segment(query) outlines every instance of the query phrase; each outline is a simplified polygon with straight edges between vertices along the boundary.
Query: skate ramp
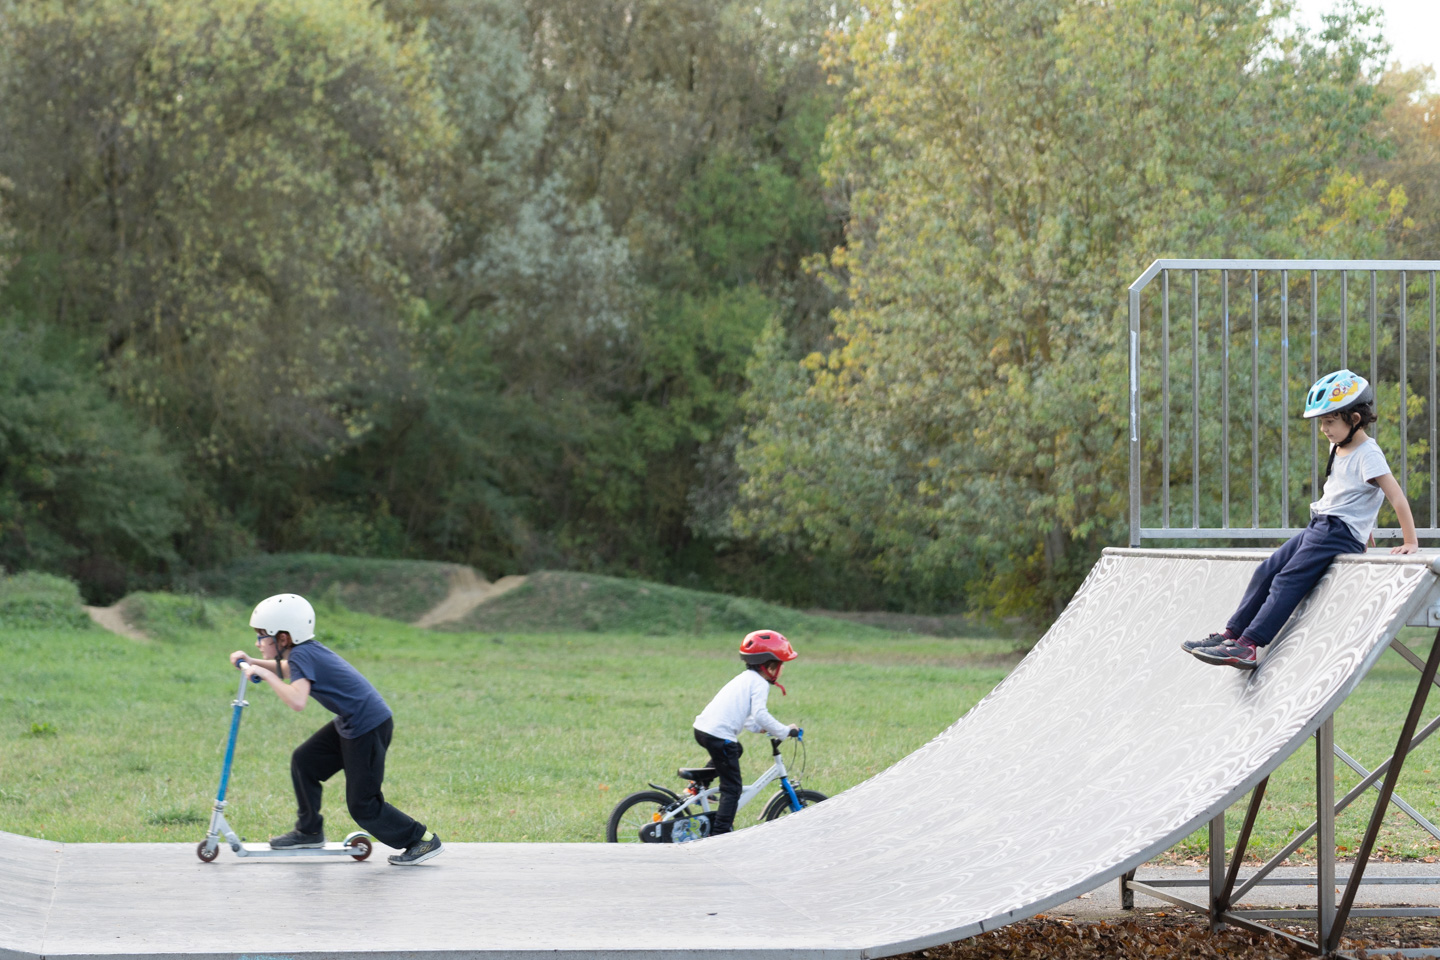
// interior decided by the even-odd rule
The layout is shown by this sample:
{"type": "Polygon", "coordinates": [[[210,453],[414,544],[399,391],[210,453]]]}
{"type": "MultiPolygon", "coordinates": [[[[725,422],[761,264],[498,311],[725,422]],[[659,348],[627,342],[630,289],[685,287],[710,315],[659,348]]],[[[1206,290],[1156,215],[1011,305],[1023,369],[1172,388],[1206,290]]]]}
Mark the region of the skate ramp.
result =
{"type": "Polygon", "coordinates": [[[875,777],[804,813],[724,837],[678,846],[583,844],[447,844],[447,854],[419,868],[390,868],[380,847],[371,861],[238,860],[224,848],[215,864],[201,864],[188,844],[60,844],[0,833],[0,957],[128,957],[177,955],[295,957],[591,957],[880,957],[963,938],[1043,911],[1100,885],[1166,849],[1229,806],[1291,754],[1346,697],[1407,619],[1435,599],[1433,556],[1340,558],[1252,673],[1205,665],[1178,651],[1180,641],[1223,624],[1264,552],[1107,550],[1060,619],[1015,670],[978,705],[933,741],[875,777]]]}

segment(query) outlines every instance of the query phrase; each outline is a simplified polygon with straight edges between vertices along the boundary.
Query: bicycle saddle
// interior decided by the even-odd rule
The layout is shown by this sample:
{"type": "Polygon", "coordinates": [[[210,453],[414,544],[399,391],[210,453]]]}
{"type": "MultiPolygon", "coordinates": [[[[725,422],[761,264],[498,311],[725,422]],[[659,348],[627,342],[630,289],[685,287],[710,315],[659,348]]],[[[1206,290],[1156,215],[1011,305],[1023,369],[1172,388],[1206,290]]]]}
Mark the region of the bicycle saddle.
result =
{"type": "Polygon", "coordinates": [[[694,781],[705,784],[715,779],[718,775],[713,767],[701,767],[699,768],[679,768],[677,772],[680,777],[687,780],[694,781]]]}

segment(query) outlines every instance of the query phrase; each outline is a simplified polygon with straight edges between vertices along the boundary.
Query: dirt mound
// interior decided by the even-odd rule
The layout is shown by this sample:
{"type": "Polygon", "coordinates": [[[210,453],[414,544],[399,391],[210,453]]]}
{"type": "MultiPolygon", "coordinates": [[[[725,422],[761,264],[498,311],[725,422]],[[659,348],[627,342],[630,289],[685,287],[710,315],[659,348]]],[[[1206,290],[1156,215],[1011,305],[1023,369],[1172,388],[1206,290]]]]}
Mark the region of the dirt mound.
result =
{"type": "Polygon", "coordinates": [[[523,585],[527,581],[524,575],[505,576],[493,583],[477,575],[471,567],[460,567],[453,571],[450,578],[450,589],[448,595],[414,622],[414,626],[426,628],[463,619],[481,604],[493,599],[523,585]]]}

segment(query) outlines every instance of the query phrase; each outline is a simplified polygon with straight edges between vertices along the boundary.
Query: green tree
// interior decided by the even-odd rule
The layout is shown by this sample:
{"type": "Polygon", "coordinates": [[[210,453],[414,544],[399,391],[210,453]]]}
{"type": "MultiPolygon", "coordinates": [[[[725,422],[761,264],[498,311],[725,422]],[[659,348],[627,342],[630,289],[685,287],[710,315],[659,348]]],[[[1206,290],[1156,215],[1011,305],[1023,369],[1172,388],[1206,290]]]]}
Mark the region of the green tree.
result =
{"type": "Polygon", "coordinates": [[[850,303],[835,314],[839,347],[793,364],[777,349],[762,357],[748,405],[755,415],[740,460],[748,475],[736,526],[755,535],[785,538],[872,562],[894,582],[919,579],[935,597],[1046,619],[1062,606],[1102,545],[1117,542],[1125,503],[1124,288],[1153,258],[1165,256],[1286,256],[1344,243],[1344,231],[1321,236],[1326,189],[1343,166],[1365,152],[1381,100],[1367,78],[1378,48],[1368,12],[1347,7],[1317,39],[1286,32],[1285,7],[1255,0],[1127,0],[1103,5],[1037,0],[998,5],[978,0],[932,0],[897,9],[877,6],[836,41],[835,57],[855,87],[830,129],[828,178],[850,201],[847,239],[829,265],[847,285],[850,303]]]}
{"type": "Polygon", "coordinates": [[[54,4],[5,3],[0,10],[0,165],[15,182],[14,214],[25,258],[14,279],[32,311],[94,342],[108,378],[153,421],[174,433],[232,499],[263,515],[284,483],[250,483],[259,470],[300,468],[349,447],[370,430],[378,403],[407,389],[411,337],[424,305],[411,288],[446,235],[447,223],[424,195],[428,168],[453,140],[422,42],[402,37],[368,4],[325,0],[275,4],[251,0],[97,0],[54,4]]]}
{"type": "Polygon", "coordinates": [[[188,491],[177,456],[166,450],[159,435],[110,397],[95,380],[47,345],[43,332],[5,323],[0,324],[0,563],[10,569],[41,569],[77,578],[94,600],[110,600],[147,575],[164,574],[176,560],[175,539],[185,526],[184,507],[188,491]]]}

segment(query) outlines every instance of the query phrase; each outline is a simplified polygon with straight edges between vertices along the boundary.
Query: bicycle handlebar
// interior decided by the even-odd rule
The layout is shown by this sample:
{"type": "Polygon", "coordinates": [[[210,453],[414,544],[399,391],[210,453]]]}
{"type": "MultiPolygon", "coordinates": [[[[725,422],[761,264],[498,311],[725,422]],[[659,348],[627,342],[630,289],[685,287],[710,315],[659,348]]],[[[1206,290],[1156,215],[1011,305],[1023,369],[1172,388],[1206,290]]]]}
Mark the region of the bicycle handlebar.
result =
{"type": "Polygon", "coordinates": [[[798,728],[792,731],[783,738],[770,738],[772,746],[772,751],[778,751],[780,746],[786,739],[793,738],[803,742],[803,728],[798,728]]]}

